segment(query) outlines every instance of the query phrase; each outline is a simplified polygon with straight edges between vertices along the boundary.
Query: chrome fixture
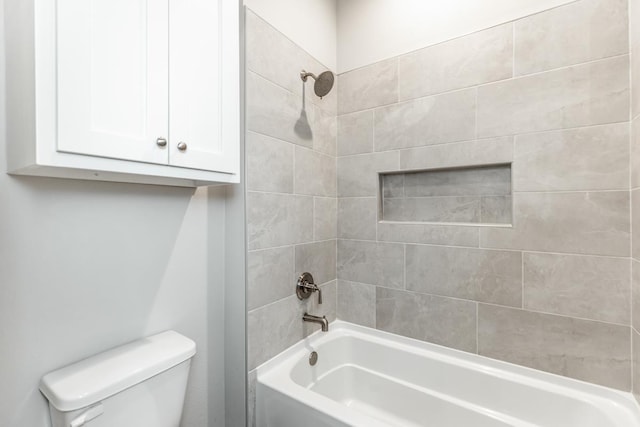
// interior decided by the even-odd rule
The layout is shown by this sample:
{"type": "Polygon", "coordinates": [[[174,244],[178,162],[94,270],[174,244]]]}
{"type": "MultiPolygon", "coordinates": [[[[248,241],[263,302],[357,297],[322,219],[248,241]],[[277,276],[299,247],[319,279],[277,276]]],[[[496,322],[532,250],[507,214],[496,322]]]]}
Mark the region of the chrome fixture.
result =
{"type": "Polygon", "coordinates": [[[318,354],[316,351],[312,351],[310,354],[309,359],[309,363],[311,366],[315,366],[317,362],[318,358],[318,354]]]}
{"type": "Polygon", "coordinates": [[[323,317],[311,315],[305,312],[303,316],[303,321],[308,322],[321,324],[321,330],[326,333],[329,329],[329,324],[328,320],[325,316],[321,316],[323,317]]]}
{"type": "Polygon", "coordinates": [[[330,71],[326,71],[317,76],[315,74],[301,70],[300,76],[303,82],[306,82],[308,77],[312,77],[315,81],[314,86],[314,91],[316,95],[322,99],[325,96],[330,92],[334,84],[335,79],[334,74],[330,71]]]}
{"type": "Polygon", "coordinates": [[[156,144],[161,147],[163,147],[167,145],[167,141],[166,138],[160,137],[158,137],[156,141],[156,144]]]}
{"type": "Polygon", "coordinates": [[[186,151],[187,148],[187,144],[184,142],[179,142],[177,145],[178,150],[182,151],[186,151]]]}
{"type": "Polygon", "coordinates": [[[300,300],[307,299],[310,297],[313,292],[318,292],[318,304],[322,304],[322,294],[320,289],[314,282],[313,276],[309,272],[304,272],[299,276],[296,287],[296,294],[300,300]]]}

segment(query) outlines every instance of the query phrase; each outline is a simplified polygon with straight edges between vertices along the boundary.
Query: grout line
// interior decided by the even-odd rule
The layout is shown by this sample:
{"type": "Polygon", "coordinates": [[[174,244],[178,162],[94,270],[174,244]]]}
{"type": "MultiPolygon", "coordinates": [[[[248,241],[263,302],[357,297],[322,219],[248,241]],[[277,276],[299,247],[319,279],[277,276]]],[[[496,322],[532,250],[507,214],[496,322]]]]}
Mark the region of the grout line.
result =
{"type": "Polygon", "coordinates": [[[349,69],[340,73],[340,75],[346,74],[355,71],[361,70],[369,66],[391,60],[396,57],[407,56],[413,55],[421,51],[440,45],[444,44],[480,33],[511,24],[529,19],[530,17],[546,13],[550,11],[565,7],[566,6],[577,2],[580,0],[570,0],[569,2],[546,8],[539,11],[530,13],[526,15],[490,26],[491,27],[484,28],[436,42],[429,45],[425,46],[402,53],[392,57],[381,59],[369,64],[349,69]]]}
{"type": "Polygon", "coordinates": [[[476,302],[476,308],[475,306],[476,312],[476,354],[479,354],[479,304],[480,303],[476,302]]]}
{"type": "Polygon", "coordinates": [[[516,62],[515,58],[516,56],[516,26],[515,22],[516,21],[512,22],[512,73],[512,78],[515,78],[516,74],[516,62]]]}
{"type": "MultiPolygon", "coordinates": [[[[535,254],[564,256],[587,257],[624,260],[628,260],[629,256],[621,256],[579,253],[569,252],[557,252],[526,249],[498,248],[484,247],[453,245],[430,243],[424,243],[404,241],[381,240],[377,243],[384,244],[388,244],[424,246],[434,247],[453,248],[468,249],[488,251],[518,252],[535,254]]],[[[347,238],[341,238],[338,240],[354,242],[370,243],[375,241],[370,240],[347,238]]]]}
{"type": "Polygon", "coordinates": [[[293,243],[283,245],[266,247],[262,248],[252,249],[248,250],[247,253],[253,253],[262,251],[280,249],[299,246],[330,242],[337,239],[335,238],[326,239],[314,241],[309,241],[293,243]]]}
{"type": "Polygon", "coordinates": [[[522,252],[521,255],[521,287],[522,285],[521,292],[522,292],[521,299],[521,308],[524,309],[525,307],[525,279],[524,274],[525,270],[524,265],[524,252],[522,252]]]}
{"type": "Polygon", "coordinates": [[[556,313],[533,309],[525,309],[514,306],[500,304],[452,296],[442,295],[426,292],[422,292],[414,290],[405,290],[397,288],[393,288],[380,285],[376,285],[344,279],[339,279],[344,281],[388,289],[393,291],[402,292],[418,295],[424,295],[441,299],[446,299],[460,301],[477,304],[479,309],[479,305],[484,305],[520,311],[559,317],[603,324],[629,328],[629,325],[624,323],[620,323],[597,319],[582,317],[556,313]]]}
{"type": "Polygon", "coordinates": [[[403,289],[407,291],[407,246],[405,243],[403,246],[403,289]]]}
{"type": "Polygon", "coordinates": [[[479,301],[475,301],[479,304],[481,304],[498,307],[527,312],[551,316],[555,316],[564,318],[604,324],[617,326],[622,327],[629,327],[628,324],[609,321],[597,319],[575,316],[544,311],[540,310],[530,309],[524,309],[516,307],[487,302],[479,301]]]}
{"type": "Polygon", "coordinates": [[[630,56],[628,52],[625,53],[609,56],[574,64],[567,65],[537,72],[515,76],[508,78],[462,87],[456,88],[446,91],[434,93],[413,98],[399,100],[394,102],[386,103],[372,107],[358,110],[350,111],[340,114],[338,116],[380,108],[384,107],[388,107],[392,105],[398,105],[423,99],[438,96],[450,94],[466,90],[477,89],[485,86],[501,84],[517,80],[553,72],[560,71],[572,68],[585,66],[600,62],[608,61],[630,56]]]}
{"type": "MultiPolygon", "coordinates": [[[[313,301],[299,301],[296,295],[294,287],[293,283],[291,287],[294,292],[283,297],[260,306],[254,308],[250,310],[247,310],[247,315],[255,312],[285,301],[290,298],[293,299],[297,303],[304,304],[313,303],[313,301]]],[[[337,286],[338,279],[332,279],[332,280],[325,282],[321,284],[318,284],[322,289],[324,291],[326,287],[330,285],[335,282],[337,286]]]]}
{"type": "MultiPolygon", "coordinates": [[[[561,128],[557,128],[522,132],[479,137],[474,139],[469,139],[455,140],[431,144],[408,147],[401,147],[371,152],[361,153],[357,153],[339,156],[339,158],[343,158],[387,153],[392,152],[398,152],[423,149],[428,149],[432,147],[437,147],[441,148],[446,145],[480,143],[484,141],[490,141],[505,138],[513,138],[519,136],[524,136],[539,135],[549,133],[559,133],[578,130],[619,125],[628,124],[628,120],[603,123],[598,123],[587,125],[561,128]]],[[[257,133],[275,139],[279,138],[251,130],[249,132],[257,133]]],[[[282,141],[291,143],[297,146],[306,147],[289,141],[281,140],[282,141]]]]}

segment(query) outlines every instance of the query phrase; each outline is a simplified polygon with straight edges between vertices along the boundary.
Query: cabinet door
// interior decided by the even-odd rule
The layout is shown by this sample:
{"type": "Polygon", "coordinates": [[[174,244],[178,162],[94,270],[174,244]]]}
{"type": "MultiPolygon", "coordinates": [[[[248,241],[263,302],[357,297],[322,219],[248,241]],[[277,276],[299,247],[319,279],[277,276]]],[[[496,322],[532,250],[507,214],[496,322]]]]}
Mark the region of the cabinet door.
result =
{"type": "Polygon", "coordinates": [[[168,163],[168,147],[157,144],[157,138],[168,138],[168,0],[57,0],[57,62],[58,136],[57,147],[59,151],[154,163],[168,163]]]}
{"type": "Polygon", "coordinates": [[[239,166],[239,2],[231,0],[170,0],[170,70],[169,74],[170,100],[170,134],[169,163],[174,166],[230,173],[238,173],[239,166]]]}

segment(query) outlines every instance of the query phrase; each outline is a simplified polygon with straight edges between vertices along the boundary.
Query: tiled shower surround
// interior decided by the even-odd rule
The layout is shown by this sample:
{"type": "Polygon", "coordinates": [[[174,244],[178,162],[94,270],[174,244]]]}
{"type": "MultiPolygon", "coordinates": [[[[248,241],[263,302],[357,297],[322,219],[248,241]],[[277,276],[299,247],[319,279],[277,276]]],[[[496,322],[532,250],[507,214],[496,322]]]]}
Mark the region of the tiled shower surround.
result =
{"type": "Polygon", "coordinates": [[[630,180],[630,100],[628,14],[626,0],[583,0],[339,75],[337,188],[338,196],[338,318],[458,349],[628,391],[631,387],[630,180]],[[379,220],[378,172],[489,165],[511,163],[513,200],[512,227],[445,225],[379,220]]]}
{"type": "Polygon", "coordinates": [[[316,330],[316,325],[301,322],[304,312],[326,316],[333,321],[336,316],[336,215],[337,211],[336,186],[336,128],[337,90],[320,100],[313,93],[313,82],[303,84],[299,74],[302,69],[316,73],[326,70],[324,66],[253,13],[246,11],[246,166],[248,255],[247,259],[248,313],[249,425],[254,425],[253,415],[256,367],[316,330]],[[298,275],[306,271],[311,272],[322,290],[323,304],[318,307],[316,294],[302,303],[295,295],[295,286],[298,275]]]}
{"type": "MultiPolygon", "coordinates": [[[[630,39],[628,0],[581,0],[564,6],[341,74],[331,94],[321,101],[303,87],[298,75],[301,68],[316,72],[326,69],[293,43],[250,12],[247,18],[247,169],[249,313],[248,329],[250,379],[255,379],[254,368],[318,328],[302,324],[303,311],[323,315],[627,391],[640,388],[640,369],[631,370],[639,358],[640,350],[640,242],[640,218],[640,85],[632,91],[629,74],[640,74],[633,51],[640,50],[640,29],[632,26],[630,39]],[[379,216],[379,172],[475,167],[511,163],[512,213],[507,225],[456,225],[382,220],[379,216]],[[295,277],[307,269],[323,284],[325,304],[298,301],[294,293],[295,277]],[[636,117],[631,138],[630,112],[636,117]]],[[[640,24],[639,0],[632,0],[631,13],[640,24]]]]}

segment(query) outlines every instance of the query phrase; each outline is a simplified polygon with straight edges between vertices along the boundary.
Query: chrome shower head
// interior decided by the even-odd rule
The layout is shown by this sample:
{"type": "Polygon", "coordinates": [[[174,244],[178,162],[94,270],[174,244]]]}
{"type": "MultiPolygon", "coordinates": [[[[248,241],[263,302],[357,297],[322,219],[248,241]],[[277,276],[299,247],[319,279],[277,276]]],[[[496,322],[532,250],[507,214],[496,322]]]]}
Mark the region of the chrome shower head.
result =
{"type": "Polygon", "coordinates": [[[335,79],[334,74],[330,71],[326,71],[317,76],[304,70],[302,70],[300,74],[302,81],[306,82],[308,77],[312,77],[315,81],[314,86],[314,92],[318,97],[322,98],[328,94],[331,90],[334,84],[335,79]]]}

